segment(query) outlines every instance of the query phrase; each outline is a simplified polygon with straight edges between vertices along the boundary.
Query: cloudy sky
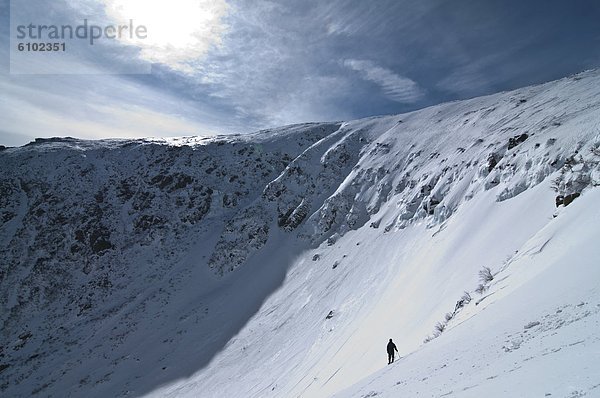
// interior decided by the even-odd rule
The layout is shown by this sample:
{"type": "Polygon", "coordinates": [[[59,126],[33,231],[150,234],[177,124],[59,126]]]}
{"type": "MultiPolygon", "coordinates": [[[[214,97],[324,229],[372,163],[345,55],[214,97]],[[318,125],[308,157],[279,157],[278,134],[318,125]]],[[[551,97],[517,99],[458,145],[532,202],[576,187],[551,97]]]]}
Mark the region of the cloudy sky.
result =
{"type": "Polygon", "coordinates": [[[23,145],[35,137],[70,136],[85,138],[197,135],[244,132],[303,121],[347,120],[374,115],[400,113],[451,100],[473,97],[551,80],[600,65],[600,3],[596,0],[353,0],[283,0],[279,1],[231,0],[0,0],[0,50],[2,62],[0,73],[0,145],[23,145]],[[17,51],[17,45],[41,41],[30,37],[18,38],[18,25],[77,26],[85,20],[102,28],[131,22],[146,27],[146,37],[99,38],[92,46],[86,38],[42,40],[66,44],[66,50],[55,53],[17,51]]]}

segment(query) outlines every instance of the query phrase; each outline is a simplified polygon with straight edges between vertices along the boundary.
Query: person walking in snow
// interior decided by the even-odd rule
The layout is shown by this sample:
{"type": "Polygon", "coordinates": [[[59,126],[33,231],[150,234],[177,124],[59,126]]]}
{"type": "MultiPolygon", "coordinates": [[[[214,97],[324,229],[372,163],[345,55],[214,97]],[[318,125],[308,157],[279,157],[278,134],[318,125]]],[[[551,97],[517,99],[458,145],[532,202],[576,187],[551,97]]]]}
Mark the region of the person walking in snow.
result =
{"type": "Polygon", "coordinates": [[[396,345],[393,342],[391,338],[390,339],[387,345],[388,361],[388,365],[394,362],[394,358],[395,354],[394,351],[397,352],[398,352],[396,345]]]}

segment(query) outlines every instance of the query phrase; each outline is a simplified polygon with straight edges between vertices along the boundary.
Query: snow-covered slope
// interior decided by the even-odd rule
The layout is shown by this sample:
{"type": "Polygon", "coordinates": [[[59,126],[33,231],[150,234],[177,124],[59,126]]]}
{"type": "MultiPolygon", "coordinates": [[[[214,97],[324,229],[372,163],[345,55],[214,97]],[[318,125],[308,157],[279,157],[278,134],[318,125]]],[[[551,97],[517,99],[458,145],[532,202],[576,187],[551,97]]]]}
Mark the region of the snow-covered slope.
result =
{"type": "Polygon", "coordinates": [[[248,135],[198,139],[87,142],[69,139],[41,140],[25,147],[1,150],[0,300],[2,325],[0,388],[8,396],[304,397],[349,396],[507,396],[600,394],[598,375],[600,301],[597,239],[600,235],[597,186],[600,181],[600,71],[591,71],[550,83],[466,101],[449,103],[406,114],[339,123],[298,125],[248,135]],[[403,359],[387,367],[385,343],[393,337],[403,359]]]}

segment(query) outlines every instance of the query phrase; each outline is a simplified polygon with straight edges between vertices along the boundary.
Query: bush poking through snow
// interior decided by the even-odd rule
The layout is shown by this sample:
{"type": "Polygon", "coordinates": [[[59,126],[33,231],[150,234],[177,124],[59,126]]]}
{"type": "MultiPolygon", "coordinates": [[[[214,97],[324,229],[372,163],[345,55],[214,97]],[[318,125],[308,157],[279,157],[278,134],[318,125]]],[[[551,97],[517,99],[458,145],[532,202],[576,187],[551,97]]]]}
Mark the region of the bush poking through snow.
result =
{"type": "Polygon", "coordinates": [[[434,327],[434,331],[433,335],[427,335],[423,341],[424,345],[425,344],[440,336],[446,328],[449,323],[455,316],[458,310],[462,308],[468,304],[472,299],[471,294],[465,291],[461,297],[457,302],[455,308],[453,312],[446,313],[444,317],[444,321],[435,323],[437,324],[434,327]]]}
{"type": "Polygon", "coordinates": [[[483,267],[483,269],[479,271],[479,278],[482,284],[486,284],[490,282],[494,279],[494,275],[493,277],[490,267],[483,267]]]}
{"type": "Polygon", "coordinates": [[[479,278],[481,283],[479,285],[475,290],[476,293],[481,294],[488,290],[488,285],[494,278],[490,268],[488,267],[483,267],[479,272],[479,278]]]}
{"type": "Polygon", "coordinates": [[[469,303],[472,299],[470,293],[466,291],[464,291],[463,296],[461,298],[465,305],[469,303]]]}
{"type": "Polygon", "coordinates": [[[434,328],[437,333],[442,334],[446,327],[446,323],[438,322],[437,322],[434,328]]]}
{"type": "MultiPolygon", "coordinates": [[[[444,321],[435,323],[433,335],[428,335],[423,341],[423,343],[427,343],[441,335],[444,331],[449,323],[455,316],[458,311],[471,302],[472,298],[470,293],[465,290],[461,298],[456,303],[454,311],[445,314],[444,321]]],[[[491,269],[488,267],[483,267],[479,272],[479,278],[481,282],[475,290],[476,293],[481,294],[488,290],[489,286],[488,285],[494,278],[491,269]]]]}
{"type": "Polygon", "coordinates": [[[424,345],[425,344],[440,336],[444,331],[449,321],[450,320],[454,317],[454,313],[447,313],[445,316],[445,320],[441,322],[437,322],[434,327],[434,330],[433,335],[427,335],[423,341],[424,345]]]}
{"type": "Polygon", "coordinates": [[[472,299],[470,294],[469,293],[465,291],[461,297],[457,302],[455,306],[454,313],[455,313],[460,309],[464,307],[465,305],[469,304],[472,299]]]}
{"type": "Polygon", "coordinates": [[[479,294],[483,294],[488,288],[485,284],[482,283],[478,285],[478,286],[475,290],[475,292],[479,294]]]}

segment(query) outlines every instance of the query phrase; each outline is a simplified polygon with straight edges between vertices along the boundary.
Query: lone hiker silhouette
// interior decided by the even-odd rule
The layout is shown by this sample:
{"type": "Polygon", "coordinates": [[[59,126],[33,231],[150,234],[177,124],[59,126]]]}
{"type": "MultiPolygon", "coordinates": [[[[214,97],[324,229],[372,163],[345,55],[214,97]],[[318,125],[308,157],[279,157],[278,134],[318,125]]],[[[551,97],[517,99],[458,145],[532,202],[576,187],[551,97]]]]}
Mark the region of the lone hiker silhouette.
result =
{"type": "Polygon", "coordinates": [[[395,357],[394,351],[397,352],[398,352],[396,345],[393,342],[391,338],[390,339],[387,345],[388,361],[388,365],[394,362],[394,355],[395,357]]]}

